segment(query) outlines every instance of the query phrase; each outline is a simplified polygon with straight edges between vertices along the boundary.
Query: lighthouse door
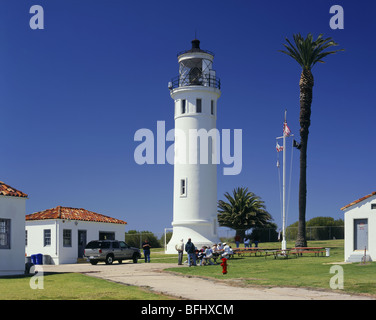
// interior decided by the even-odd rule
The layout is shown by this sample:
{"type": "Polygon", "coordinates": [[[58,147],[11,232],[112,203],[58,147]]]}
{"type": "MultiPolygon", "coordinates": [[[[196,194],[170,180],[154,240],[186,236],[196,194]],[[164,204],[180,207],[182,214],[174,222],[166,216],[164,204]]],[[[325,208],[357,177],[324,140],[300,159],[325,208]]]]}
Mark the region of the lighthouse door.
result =
{"type": "Polygon", "coordinates": [[[368,250],[368,219],[354,219],[354,250],[364,250],[366,247],[368,250]]]}

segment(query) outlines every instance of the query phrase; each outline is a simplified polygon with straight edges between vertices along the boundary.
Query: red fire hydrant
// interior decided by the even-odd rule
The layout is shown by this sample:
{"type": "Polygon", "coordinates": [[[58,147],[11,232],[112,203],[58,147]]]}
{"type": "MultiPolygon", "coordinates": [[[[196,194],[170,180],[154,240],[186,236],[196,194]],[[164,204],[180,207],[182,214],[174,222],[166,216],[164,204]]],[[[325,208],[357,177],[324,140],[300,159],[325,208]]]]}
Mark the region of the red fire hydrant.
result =
{"type": "Polygon", "coordinates": [[[225,258],[220,259],[222,260],[222,263],[220,264],[222,267],[222,272],[223,276],[225,274],[227,274],[227,259],[225,258]]]}

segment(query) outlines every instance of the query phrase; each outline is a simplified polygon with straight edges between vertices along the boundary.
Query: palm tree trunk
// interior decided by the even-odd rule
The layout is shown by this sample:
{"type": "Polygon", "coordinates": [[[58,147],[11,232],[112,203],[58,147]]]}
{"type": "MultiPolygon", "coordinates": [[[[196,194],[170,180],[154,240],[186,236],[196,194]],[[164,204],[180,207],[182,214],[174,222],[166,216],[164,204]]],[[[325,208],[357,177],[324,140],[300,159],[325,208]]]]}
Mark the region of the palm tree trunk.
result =
{"type": "Polygon", "coordinates": [[[307,186],[306,179],[307,157],[307,147],[310,121],[312,97],[312,89],[314,84],[314,80],[310,69],[303,69],[299,83],[300,89],[300,135],[301,139],[300,158],[300,170],[299,193],[299,213],[298,232],[295,247],[307,247],[306,232],[306,208],[307,186]]]}

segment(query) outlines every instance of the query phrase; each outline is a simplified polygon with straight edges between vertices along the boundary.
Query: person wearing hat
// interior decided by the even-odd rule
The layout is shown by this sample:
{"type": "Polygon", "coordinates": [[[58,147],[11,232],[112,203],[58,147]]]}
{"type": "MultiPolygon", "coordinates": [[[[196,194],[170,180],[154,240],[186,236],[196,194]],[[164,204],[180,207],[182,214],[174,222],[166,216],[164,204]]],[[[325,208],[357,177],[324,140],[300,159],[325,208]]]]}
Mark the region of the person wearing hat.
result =
{"type": "Polygon", "coordinates": [[[222,257],[226,258],[228,259],[232,254],[233,256],[233,252],[231,248],[227,243],[223,243],[224,247],[224,251],[222,255],[222,257]]]}
{"type": "Polygon", "coordinates": [[[175,245],[175,248],[178,252],[178,265],[182,265],[183,255],[184,247],[184,243],[182,238],[180,241],[180,242],[175,245]]]}

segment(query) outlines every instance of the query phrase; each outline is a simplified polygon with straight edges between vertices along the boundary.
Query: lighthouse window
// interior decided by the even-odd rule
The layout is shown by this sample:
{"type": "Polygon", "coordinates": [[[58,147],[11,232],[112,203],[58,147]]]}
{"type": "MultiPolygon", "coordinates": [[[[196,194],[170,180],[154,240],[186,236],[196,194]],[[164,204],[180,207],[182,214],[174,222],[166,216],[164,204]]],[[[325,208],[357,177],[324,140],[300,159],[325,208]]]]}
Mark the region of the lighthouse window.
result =
{"type": "Polygon", "coordinates": [[[201,113],[202,111],[202,100],[200,99],[196,99],[196,111],[197,113],[201,113]]]}
{"type": "Polygon", "coordinates": [[[211,114],[214,115],[214,100],[211,100],[211,114]]]}
{"type": "Polygon", "coordinates": [[[186,196],[186,179],[181,179],[180,184],[180,195],[182,196],[186,196]]]}
{"type": "Polygon", "coordinates": [[[184,99],[182,100],[181,101],[181,112],[182,114],[186,113],[186,100],[184,99]]]}

